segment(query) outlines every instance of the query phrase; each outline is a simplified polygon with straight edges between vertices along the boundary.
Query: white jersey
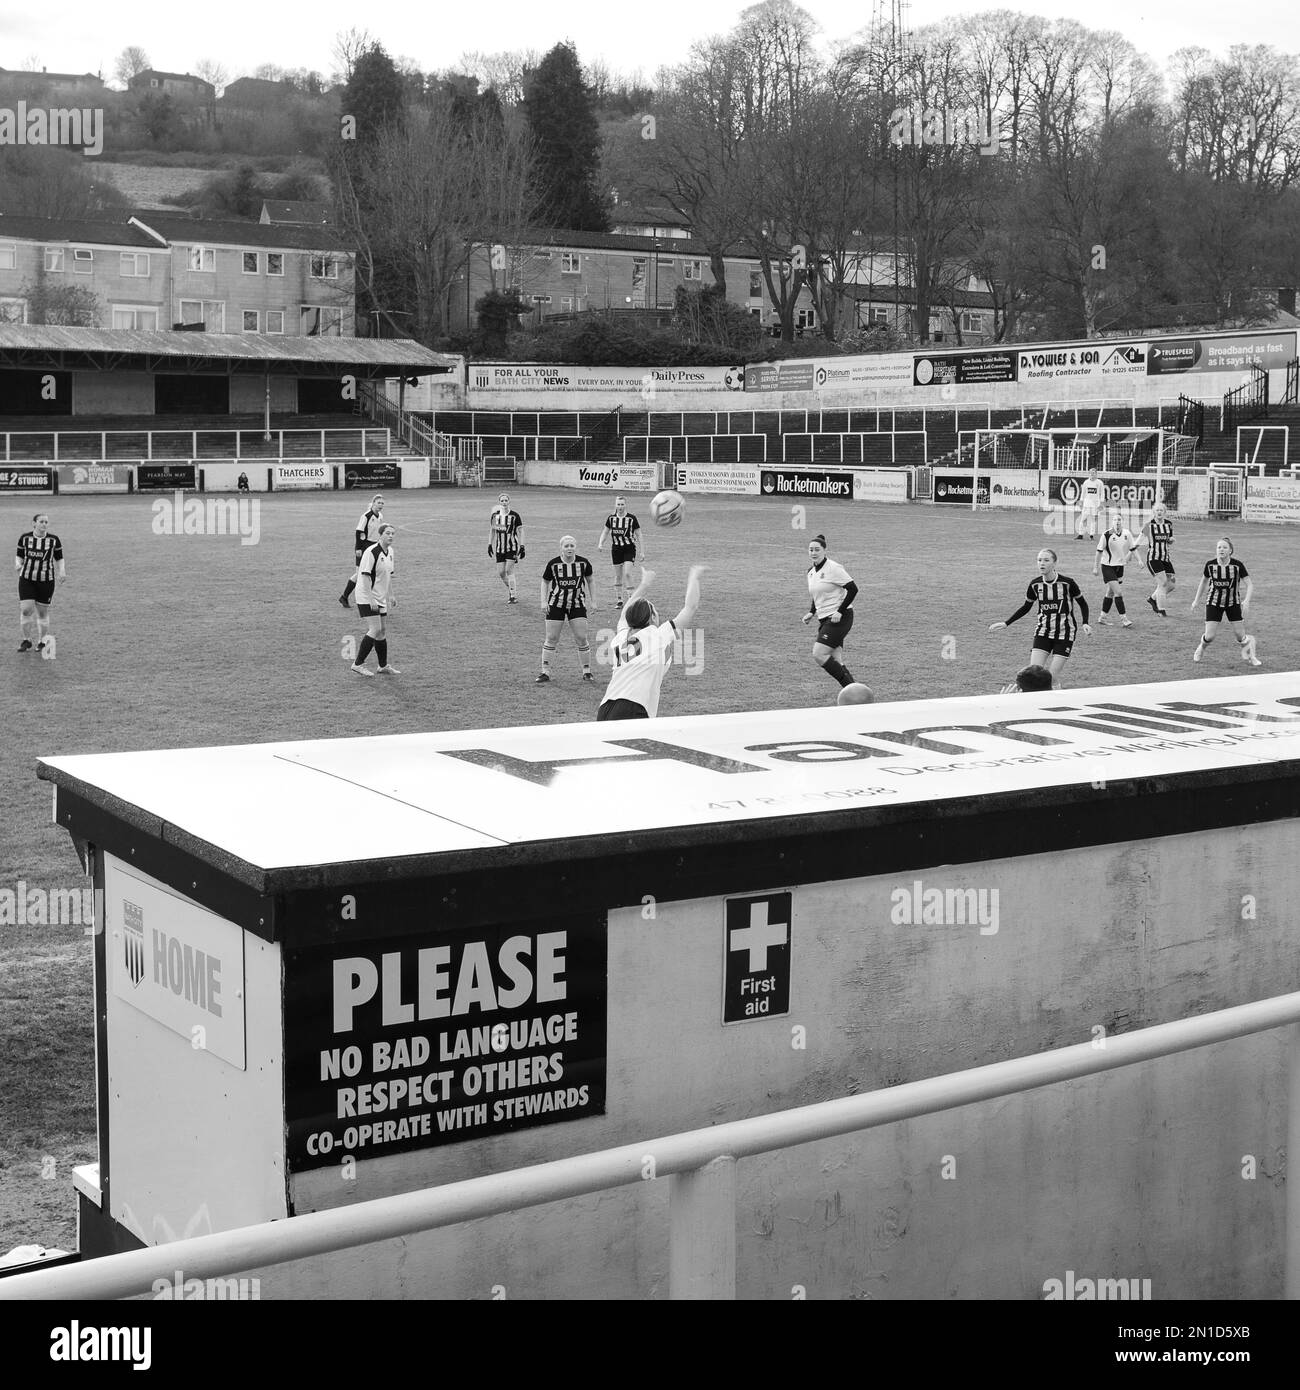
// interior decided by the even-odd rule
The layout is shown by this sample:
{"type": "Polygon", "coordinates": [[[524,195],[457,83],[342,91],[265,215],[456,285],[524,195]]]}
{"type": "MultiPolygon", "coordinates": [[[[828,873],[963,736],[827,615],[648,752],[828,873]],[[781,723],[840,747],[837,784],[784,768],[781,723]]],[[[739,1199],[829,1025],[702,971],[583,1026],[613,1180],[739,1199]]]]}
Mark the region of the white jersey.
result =
{"type": "Polygon", "coordinates": [[[808,571],[808,587],[817,618],[821,620],[840,610],[846,586],[853,581],[846,569],[828,557],[820,567],[810,567],[808,571]]]}
{"type": "Polygon", "coordinates": [[[603,701],[626,700],[640,704],[651,718],[656,718],[663,679],[673,659],[677,629],[671,620],[654,627],[647,627],[629,633],[625,615],[621,614],[612,653],[615,668],[603,701]]]}
{"type": "Polygon", "coordinates": [[[377,513],[368,508],[360,517],[356,527],[356,534],[362,538],[361,543],[362,547],[372,544],[378,540],[378,532],[383,523],[382,512],[377,513]]]}
{"type": "Polygon", "coordinates": [[[380,543],[369,546],[363,553],[359,566],[356,596],[358,604],[364,604],[384,609],[388,601],[395,564],[395,553],[391,544],[386,555],[380,543]]]}
{"type": "Polygon", "coordinates": [[[1096,550],[1101,557],[1101,564],[1107,566],[1125,566],[1132,552],[1139,547],[1141,541],[1125,528],[1118,532],[1107,531],[1102,534],[1096,550]]]}
{"type": "Polygon", "coordinates": [[[1096,510],[1100,508],[1103,499],[1104,485],[1100,479],[1086,479],[1081,486],[1080,497],[1081,505],[1084,510],[1096,510]]]}

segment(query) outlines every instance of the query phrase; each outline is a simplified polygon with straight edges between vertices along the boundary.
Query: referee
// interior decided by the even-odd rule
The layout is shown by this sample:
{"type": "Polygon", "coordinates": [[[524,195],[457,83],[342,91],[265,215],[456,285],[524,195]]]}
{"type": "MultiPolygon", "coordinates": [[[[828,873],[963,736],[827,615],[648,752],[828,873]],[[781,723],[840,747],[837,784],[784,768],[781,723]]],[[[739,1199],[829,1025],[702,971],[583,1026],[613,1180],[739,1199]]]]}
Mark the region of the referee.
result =
{"type": "Polygon", "coordinates": [[[48,634],[49,612],[57,581],[66,581],[63,549],[59,536],[49,533],[49,515],[38,512],[33,518],[33,529],[22,534],[18,539],[15,562],[18,578],[18,592],[22,638],[18,651],[23,653],[36,649],[45,659],[54,659],[55,639],[48,634]]]}

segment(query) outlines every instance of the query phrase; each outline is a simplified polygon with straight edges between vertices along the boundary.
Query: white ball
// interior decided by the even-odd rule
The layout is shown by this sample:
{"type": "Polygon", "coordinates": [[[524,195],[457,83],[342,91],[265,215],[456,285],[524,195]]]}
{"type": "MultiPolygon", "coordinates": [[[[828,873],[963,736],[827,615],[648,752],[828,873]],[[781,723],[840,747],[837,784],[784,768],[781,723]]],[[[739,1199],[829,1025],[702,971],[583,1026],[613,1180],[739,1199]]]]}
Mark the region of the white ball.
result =
{"type": "Polygon", "coordinates": [[[855,682],[841,688],[837,695],[837,705],[862,704],[869,704],[874,702],[874,692],[866,684],[855,682]]]}
{"type": "Polygon", "coordinates": [[[655,524],[661,527],[673,527],[679,525],[684,515],[684,500],[678,492],[671,490],[665,490],[657,494],[650,503],[650,511],[655,524]]]}

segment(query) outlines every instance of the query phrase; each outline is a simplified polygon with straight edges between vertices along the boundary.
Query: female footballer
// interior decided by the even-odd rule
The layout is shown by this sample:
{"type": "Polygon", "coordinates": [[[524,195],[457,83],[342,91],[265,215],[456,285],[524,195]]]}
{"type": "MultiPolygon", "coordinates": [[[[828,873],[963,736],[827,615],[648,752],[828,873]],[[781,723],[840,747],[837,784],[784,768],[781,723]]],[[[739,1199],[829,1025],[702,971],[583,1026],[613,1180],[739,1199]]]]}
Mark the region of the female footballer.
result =
{"type": "Polygon", "coordinates": [[[33,518],[33,528],[18,538],[15,561],[18,583],[21,640],[18,651],[23,653],[36,649],[45,659],[53,659],[56,640],[49,633],[49,611],[57,581],[67,581],[61,538],[49,532],[49,515],[39,511],[33,518]]]}
{"type": "Polygon", "coordinates": [[[377,542],[364,550],[358,567],[357,596],[357,611],[367,622],[367,631],[358,648],[356,659],[351,668],[354,673],[369,677],[375,675],[364,665],[372,648],[377,655],[379,673],[390,675],[400,674],[399,670],[389,664],[385,617],[396,607],[392,584],[396,559],[391,547],[396,528],[385,522],[379,529],[377,542]]]}
{"type": "Polygon", "coordinates": [[[495,560],[499,577],[507,589],[507,603],[517,603],[515,571],[518,563],[525,558],[524,534],[522,519],[517,511],[511,509],[509,494],[503,492],[499,497],[498,504],[491,513],[488,548],[489,557],[495,560]]]}
{"type": "Polygon", "coordinates": [[[1100,538],[1094,558],[1093,575],[1097,576],[1099,568],[1105,588],[1099,625],[1110,625],[1108,614],[1113,606],[1120,616],[1122,627],[1131,627],[1132,623],[1126,613],[1123,589],[1125,567],[1131,554],[1139,547],[1140,541],[1123,525],[1119,512],[1110,512],[1107,527],[1100,538]]]}
{"type": "Polygon", "coordinates": [[[1245,633],[1244,622],[1253,594],[1253,582],[1244,564],[1234,557],[1232,541],[1225,536],[1216,543],[1215,558],[1206,562],[1191,607],[1195,612],[1202,594],[1206,589],[1205,629],[1193,655],[1193,662],[1200,662],[1206,648],[1214,639],[1224,618],[1228,620],[1237,638],[1242,659],[1255,666],[1262,665],[1255,652],[1255,638],[1245,633]]]}
{"type": "Polygon", "coordinates": [[[828,557],[826,536],[819,534],[808,543],[808,554],[811,561],[807,574],[811,610],[801,618],[804,625],[818,619],[818,631],[813,650],[813,660],[843,687],[855,683],[855,678],[842,663],[844,642],[852,628],[854,620],[852,605],[859,589],[845,568],[828,557]]]}
{"type": "Polygon", "coordinates": [[[550,661],[557,648],[560,634],[567,622],[571,627],[583,666],[583,681],[594,682],[590,666],[590,647],[587,622],[587,608],[591,601],[592,566],[589,560],[577,554],[575,538],[567,535],[560,540],[560,553],[546,564],[541,577],[540,601],[545,621],[545,632],[540,671],[536,684],[550,683],[550,661]]]}
{"type": "Polygon", "coordinates": [[[1006,620],[990,624],[989,631],[996,631],[1012,625],[1038,603],[1038,619],[1030,655],[1030,665],[1045,667],[1056,682],[1071,653],[1077,632],[1073,609],[1077,602],[1081,617],[1080,629],[1084,635],[1091,635],[1087,603],[1075,579],[1057,574],[1057,553],[1045,547],[1037,555],[1039,578],[1028,585],[1024,603],[1006,620]]]}

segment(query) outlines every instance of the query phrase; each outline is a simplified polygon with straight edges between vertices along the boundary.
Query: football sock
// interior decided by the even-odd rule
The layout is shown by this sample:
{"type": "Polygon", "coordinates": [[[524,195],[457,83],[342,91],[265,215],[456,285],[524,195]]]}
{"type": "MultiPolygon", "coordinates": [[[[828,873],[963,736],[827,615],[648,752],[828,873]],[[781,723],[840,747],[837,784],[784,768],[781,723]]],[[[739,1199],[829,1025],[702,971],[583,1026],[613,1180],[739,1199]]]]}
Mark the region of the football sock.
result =
{"type": "Polygon", "coordinates": [[[1117,595],[1114,600],[1114,605],[1117,612],[1122,616],[1126,615],[1125,601],[1122,595],[1117,595]]]}
{"type": "Polygon", "coordinates": [[[579,646],[578,651],[582,662],[582,666],[584,673],[590,672],[590,643],[579,646]]]}
{"type": "Polygon", "coordinates": [[[556,650],[556,645],[544,642],[542,653],[542,664],[541,668],[543,673],[549,674],[550,668],[550,659],[552,655],[556,650]]]}
{"type": "Polygon", "coordinates": [[[1106,613],[1110,611],[1112,606],[1112,598],[1110,595],[1106,595],[1103,599],[1102,608],[1103,613],[1106,613]]]}
{"type": "Polygon", "coordinates": [[[362,639],[359,645],[356,657],[354,664],[359,666],[364,664],[368,656],[375,645],[373,640],[367,633],[362,639]]]}
{"type": "Polygon", "coordinates": [[[346,600],[354,591],[356,587],[356,580],[349,580],[342,595],[346,600]]]}
{"type": "Polygon", "coordinates": [[[851,673],[839,662],[832,657],[823,664],[823,669],[843,687],[854,683],[854,679],[851,673]]]}
{"type": "Polygon", "coordinates": [[[375,641],[374,646],[378,661],[378,664],[382,667],[388,664],[387,650],[388,646],[386,639],[379,639],[375,641]]]}

